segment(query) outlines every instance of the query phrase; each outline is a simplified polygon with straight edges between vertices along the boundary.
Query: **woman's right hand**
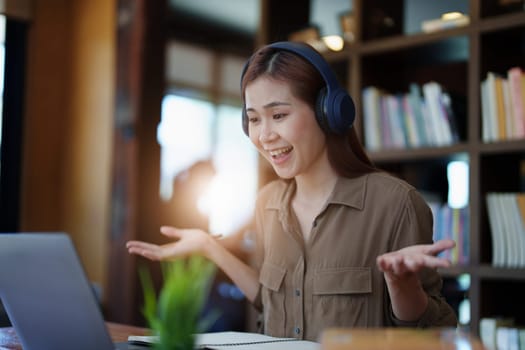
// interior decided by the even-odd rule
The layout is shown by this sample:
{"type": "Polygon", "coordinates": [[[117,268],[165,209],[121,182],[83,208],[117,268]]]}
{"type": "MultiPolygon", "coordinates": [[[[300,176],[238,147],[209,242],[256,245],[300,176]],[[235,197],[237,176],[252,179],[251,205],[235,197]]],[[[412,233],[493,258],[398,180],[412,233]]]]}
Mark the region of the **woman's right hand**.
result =
{"type": "Polygon", "coordinates": [[[126,246],[129,253],[139,255],[151,260],[159,261],[180,258],[194,254],[199,254],[204,256],[213,262],[229,276],[251,302],[255,300],[259,289],[258,272],[231,253],[223,246],[217,236],[211,235],[204,231],[199,229],[179,229],[167,226],[163,226],[160,230],[163,235],[174,239],[176,241],[162,245],[153,244],[141,241],[127,241],[126,246]]]}
{"type": "Polygon", "coordinates": [[[162,260],[168,260],[195,254],[201,254],[206,255],[206,247],[209,245],[210,241],[214,239],[211,235],[204,231],[199,229],[178,229],[174,227],[166,226],[162,226],[160,232],[166,236],[177,239],[175,242],[159,245],[141,241],[127,241],[126,246],[129,253],[139,255],[151,260],[159,261],[162,260]]]}

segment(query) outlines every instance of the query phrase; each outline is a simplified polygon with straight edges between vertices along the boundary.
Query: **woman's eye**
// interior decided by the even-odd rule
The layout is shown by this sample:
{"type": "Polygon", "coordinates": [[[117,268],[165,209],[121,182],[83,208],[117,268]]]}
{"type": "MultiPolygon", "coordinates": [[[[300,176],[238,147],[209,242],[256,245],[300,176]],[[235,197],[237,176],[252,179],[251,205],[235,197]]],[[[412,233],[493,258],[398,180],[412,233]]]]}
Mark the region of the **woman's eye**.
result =
{"type": "Polygon", "coordinates": [[[258,121],[258,118],[256,117],[249,117],[248,119],[249,123],[254,123],[258,121]]]}
{"type": "Polygon", "coordinates": [[[273,118],[276,119],[281,119],[285,117],[287,115],[283,113],[277,113],[273,115],[273,118]]]}

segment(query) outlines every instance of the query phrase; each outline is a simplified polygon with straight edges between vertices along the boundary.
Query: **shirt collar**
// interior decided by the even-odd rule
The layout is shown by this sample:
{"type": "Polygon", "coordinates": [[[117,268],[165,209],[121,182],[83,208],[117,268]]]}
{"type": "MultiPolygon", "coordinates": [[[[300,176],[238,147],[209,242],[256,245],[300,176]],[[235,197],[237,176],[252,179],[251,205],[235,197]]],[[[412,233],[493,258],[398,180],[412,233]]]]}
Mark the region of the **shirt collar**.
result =
{"type": "Polygon", "coordinates": [[[366,174],[355,178],[339,177],[333,191],[328,199],[328,204],[340,204],[352,207],[361,210],[363,210],[367,186],[368,174],[366,174]]]}
{"type": "MultiPolygon", "coordinates": [[[[327,205],[332,204],[339,204],[349,206],[361,210],[363,209],[365,199],[368,176],[367,174],[354,178],[339,177],[333,190],[327,201],[327,205]]],[[[274,209],[284,212],[291,199],[296,189],[295,181],[286,181],[282,192],[275,196],[271,196],[266,205],[266,209],[274,209]]]]}

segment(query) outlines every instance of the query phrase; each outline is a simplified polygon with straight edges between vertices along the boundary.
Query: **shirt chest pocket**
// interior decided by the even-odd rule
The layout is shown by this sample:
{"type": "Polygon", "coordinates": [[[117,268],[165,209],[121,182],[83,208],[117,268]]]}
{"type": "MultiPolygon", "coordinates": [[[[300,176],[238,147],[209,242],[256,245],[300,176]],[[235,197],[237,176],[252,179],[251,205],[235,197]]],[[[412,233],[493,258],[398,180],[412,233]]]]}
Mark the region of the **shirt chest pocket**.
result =
{"type": "Polygon", "coordinates": [[[264,330],[266,334],[274,336],[283,337],[285,334],[286,315],[285,304],[285,296],[283,284],[283,281],[286,274],[286,269],[268,262],[264,262],[260,271],[259,280],[262,286],[261,293],[263,307],[264,323],[264,330]]]}
{"type": "Polygon", "coordinates": [[[312,308],[315,315],[322,315],[324,327],[334,326],[341,327],[352,327],[367,326],[368,322],[368,303],[372,293],[372,276],[371,269],[366,267],[345,267],[347,268],[325,269],[320,269],[315,272],[313,283],[313,303],[312,308]]]}

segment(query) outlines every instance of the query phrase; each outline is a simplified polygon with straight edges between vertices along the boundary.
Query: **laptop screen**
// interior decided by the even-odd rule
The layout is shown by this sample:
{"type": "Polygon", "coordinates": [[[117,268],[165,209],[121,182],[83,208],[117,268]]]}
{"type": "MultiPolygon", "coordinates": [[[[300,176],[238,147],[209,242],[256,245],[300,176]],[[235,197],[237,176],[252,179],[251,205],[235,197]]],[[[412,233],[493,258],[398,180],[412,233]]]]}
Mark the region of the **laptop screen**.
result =
{"type": "Polygon", "coordinates": [[[15,234],[0,234],[0,297],[24,349],[28,350],[65,349],[99,349],[115,349],[108,332],[98,303],[69,236],[63,233],[17,233],[15,234]]]}

